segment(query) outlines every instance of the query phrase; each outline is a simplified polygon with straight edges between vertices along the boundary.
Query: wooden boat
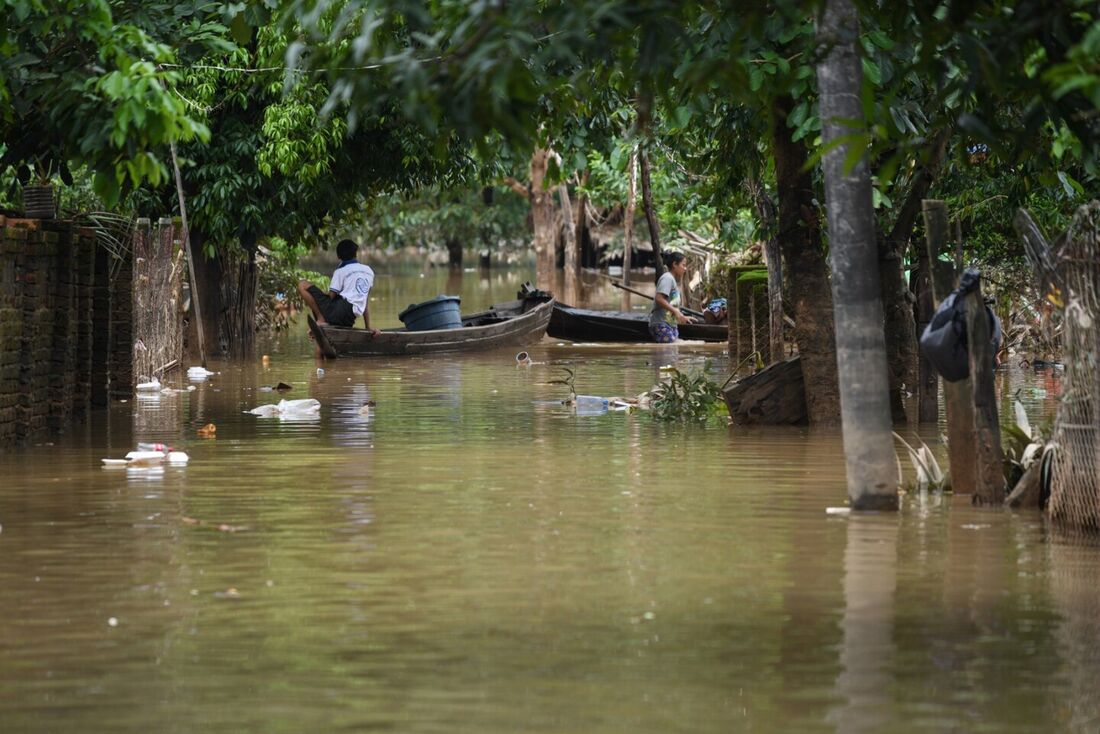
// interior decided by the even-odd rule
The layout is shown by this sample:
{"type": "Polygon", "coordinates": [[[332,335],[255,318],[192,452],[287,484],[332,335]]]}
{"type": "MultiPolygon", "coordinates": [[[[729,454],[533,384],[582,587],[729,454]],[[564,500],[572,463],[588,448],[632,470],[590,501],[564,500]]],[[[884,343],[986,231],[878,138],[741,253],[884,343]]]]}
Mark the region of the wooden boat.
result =
{"type": "MultiPolygon", "coordinates": [[[[653,342],[648,327],[649,313],[586,310],[555,303],[553,312],[547,332],[549,336],[574,341],[611,342],[653,342]]],[[[680,338],[686,340],[699,340],[709,342],[724,342],[728,340],[728,328],[726,324],[683,324],[679,326],[680,338]]]]}
{"type": "Polygon", "coordinates": [[[539,341],[545,334],[553,309],[553,300],[525,298],[491,306],[488,310],[462,317],[462,326],[457,328],[420,331],[409,331],[403,328],[385,329],[376,337],[364,329],[320,325],[310,316],[308,320],[311,331],[325,356],[384,356],[479,351],[508,346],[526,346],[539,341]]]}

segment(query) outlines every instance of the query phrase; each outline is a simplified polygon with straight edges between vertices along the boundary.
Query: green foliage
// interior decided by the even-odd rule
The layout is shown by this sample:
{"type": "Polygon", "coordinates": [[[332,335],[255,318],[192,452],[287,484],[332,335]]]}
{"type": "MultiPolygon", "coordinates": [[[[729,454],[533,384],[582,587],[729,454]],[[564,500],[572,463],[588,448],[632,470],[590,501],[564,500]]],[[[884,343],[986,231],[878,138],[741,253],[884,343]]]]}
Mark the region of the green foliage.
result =
{"type": "Polygon", "coordinates": [[[657,386],[651,394],[651,413],[655,419],[666,422],[677,421],[695,423],[705,423],[719,416],[724,407],[721,390],[718,385],[707,378],[704,370],[694,374],[689,374],[672,367],[668,379],[657,386]]]}
{"type": "MultiPolygon", "coordinates": [[[[195,104],[212,133],[209,142],[179,146],[191,228],[202,236],[208,256],[237,241],[248,250],[269,238],[279,238],[295,246],[317,247],[320,232],[334,223],[357,215],[375,195],[424,185],[441,180],[459,180],[469,159],[447,135],[429,142],[417,128],[408,126],[385,104],[380,104],[351,130],[343,106],[326,115],[322,110],[330,98],[331,87],[314,75],[296,74],[285,78],[281,67],[297,29],[266,22],[260,13],[261,25],[251,29],[249,46],[209,55],[186,72],[180,93],[195,104]],[[442,142],[448,154],[443,160],[423,153],[442,142]]],[[[169,188],[143,191],[130,202],[138,209],[174,209],[175,192],[169,188]]]]}
{"type": "Polygon", "coordinates": [[[175,67],[191,49],[227,49],[232,44],[224,39],[216,5],[193,3],[174,4],[71,0],[46,4],[27,0],[4,0],[1,6],[8,21],[0,31],[0,129],[5,146],[0,168],[15,167],[23,180],[33,177],[43,181],[57,175],[70,182],[69,168],[84,164],[91,170],[96,193],[109,205],[116,203],[123,192],[147,182],[157,185],[169,179],[164,153],[169,142],[209,139],[209,131],[177,93],[182,77],[175,67]],[[185,49],[171,45],[181,38],[189,38],[185,49]]]}
{"type": "Polygon", "coordinates": [[[323,289],[327,288],[328,276],[302,269],[298,265],[300,258],[308,253],[309,249],[300,244],[294,245],[279,237],[272,237],[260,247],[261,256],[257,258],[258,275],[257,300],[257,327],[278,330],[290,327],[289,313],[305,311],[305,305],[296,289],[299,279],[309,280],[323,289]]]}
{"type": "Polygon", "coordinates": [[[525,200],[506,187],[479,189],[462,188],[449,190],[429,185],[407,193],[384,193],[366,200],[361,215],[348,219],[348,225],[358,232],[361,239],[381,247],[397,247],[403,245],[440,247],[451,241],[467,246],[476,245],[482,249],[493,250],[510,241],[526,241],[528,237],[526,218],[529,208],[525,200]]]}

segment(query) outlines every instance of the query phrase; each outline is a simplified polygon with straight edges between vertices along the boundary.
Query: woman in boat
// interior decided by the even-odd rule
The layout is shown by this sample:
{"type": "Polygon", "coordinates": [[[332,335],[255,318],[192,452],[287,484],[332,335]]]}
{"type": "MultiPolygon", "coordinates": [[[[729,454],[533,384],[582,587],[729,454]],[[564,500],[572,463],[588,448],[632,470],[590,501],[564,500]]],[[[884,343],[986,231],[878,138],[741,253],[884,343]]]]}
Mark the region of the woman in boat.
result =
{"type": "Polygon", "coordinates": [[[658,278],[656,286],[655,302],[650,314],[649,329],[652,338],[659,343],[672,343],[679,339],[678,324],[691,323],[691,319],[681,312],[679,307],[681,302],[678,283],[685,273],[687,268],[685,256],[678,251],[664,254],[667,271],[658,278]]]}

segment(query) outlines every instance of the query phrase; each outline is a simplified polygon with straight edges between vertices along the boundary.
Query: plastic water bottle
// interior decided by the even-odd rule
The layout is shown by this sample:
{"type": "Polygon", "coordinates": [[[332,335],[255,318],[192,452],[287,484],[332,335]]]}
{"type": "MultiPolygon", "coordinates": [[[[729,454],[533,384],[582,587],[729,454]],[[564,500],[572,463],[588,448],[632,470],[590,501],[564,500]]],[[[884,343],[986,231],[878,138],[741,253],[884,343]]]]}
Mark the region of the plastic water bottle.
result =
{"type": "Polygon", "coordinates": [[[137,445],[137,450],[142,451],[158,451],[166,454],[174,450],[170,447],[162,443],[145,443],[139,442],[137,445]]]}
{"type": "Polygon", "coordinates": [[[584,395],[577,395],[575,401],[575,408],[578,415],[593,415],[605,413],[609,410],[609,400],[603,397],[584,395]]]}

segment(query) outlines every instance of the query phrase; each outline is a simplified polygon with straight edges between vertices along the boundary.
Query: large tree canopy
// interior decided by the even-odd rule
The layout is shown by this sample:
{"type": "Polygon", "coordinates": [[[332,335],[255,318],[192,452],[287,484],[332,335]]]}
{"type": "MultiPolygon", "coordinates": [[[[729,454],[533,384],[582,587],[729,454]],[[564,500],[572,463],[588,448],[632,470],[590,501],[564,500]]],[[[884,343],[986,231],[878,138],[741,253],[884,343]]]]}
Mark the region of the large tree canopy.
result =
{"type": "Polygon", "coordinates": [[[170,141],[208,140],[209,131],[175,91],[182,77],[173,65],[197,54],[233,48],[217,4],[200,2],[166,3],[129,3],[106,0],[65,0],[48,4],[34,0],[3,0],[0,4],[5,21],[0,27],[0,131],[4,145],[0,168],[15,166],[23,179],[60,174],[67,179],[69,166],[85,165],[93,172],[96,192],[108,203],[115,203],[123,191],[148,181],[155,185],[169,180],[165,152],[170,141]]]}

